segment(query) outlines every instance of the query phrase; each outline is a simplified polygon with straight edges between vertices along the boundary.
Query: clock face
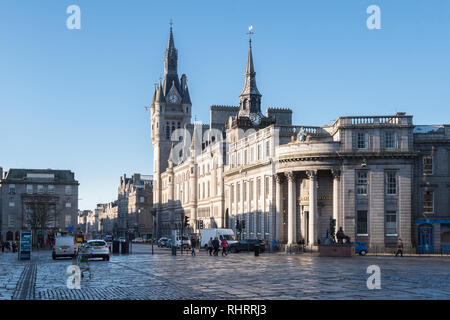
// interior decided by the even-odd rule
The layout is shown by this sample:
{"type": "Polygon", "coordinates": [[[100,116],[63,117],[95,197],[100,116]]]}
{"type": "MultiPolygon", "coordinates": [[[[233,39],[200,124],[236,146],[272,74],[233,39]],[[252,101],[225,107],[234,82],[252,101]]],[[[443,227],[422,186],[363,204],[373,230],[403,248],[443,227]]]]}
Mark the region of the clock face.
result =
{"type": "Polygon", "coordinates": [[[251,119],[253,125],[259,125],[261,123],[261,119],[260,115],[256,114],[252,114],[254,115],[251,115],[250,119],[251,119]]]}
{"type": "Polygon", "coordinates": [[[169,102],[172,103],[176,103],[178,99],[176,95],[171,95],[169,98],[169,102]]]}

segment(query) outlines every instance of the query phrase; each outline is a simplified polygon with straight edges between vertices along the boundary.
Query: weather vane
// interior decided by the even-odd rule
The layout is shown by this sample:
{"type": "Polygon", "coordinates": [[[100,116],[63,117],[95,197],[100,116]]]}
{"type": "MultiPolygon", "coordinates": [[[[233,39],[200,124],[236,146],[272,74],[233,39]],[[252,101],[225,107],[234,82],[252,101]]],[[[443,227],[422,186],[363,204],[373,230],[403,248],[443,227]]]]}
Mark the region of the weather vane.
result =
{"type": "Polygon", "coordinates": [[[170,21],[169,25],[170,23],[170,27],[171,29],[173,25],[173,21],[171,17],[170,21]]]}
{"type": "Polygon", "coordinates": [[[251,30],[253,30],[253,26],[251,24],[248,29],[250,31],[247,33],[249,36],[249,40],[251,44],[251,39],[252,35],[256,34],[251,30]]]}

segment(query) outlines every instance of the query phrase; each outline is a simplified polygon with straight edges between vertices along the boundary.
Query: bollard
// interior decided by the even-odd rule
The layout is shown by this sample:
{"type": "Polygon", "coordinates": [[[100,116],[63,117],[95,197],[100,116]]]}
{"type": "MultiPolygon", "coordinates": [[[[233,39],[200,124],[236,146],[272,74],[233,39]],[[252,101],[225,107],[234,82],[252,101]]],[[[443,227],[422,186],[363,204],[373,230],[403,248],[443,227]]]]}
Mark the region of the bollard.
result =
{"type": "Polygon", "coordinates": [[[177,254],[177,250],[176,246],[172,245],[171,249],[172,247],[172,255],[176,256],[177,254]]]}

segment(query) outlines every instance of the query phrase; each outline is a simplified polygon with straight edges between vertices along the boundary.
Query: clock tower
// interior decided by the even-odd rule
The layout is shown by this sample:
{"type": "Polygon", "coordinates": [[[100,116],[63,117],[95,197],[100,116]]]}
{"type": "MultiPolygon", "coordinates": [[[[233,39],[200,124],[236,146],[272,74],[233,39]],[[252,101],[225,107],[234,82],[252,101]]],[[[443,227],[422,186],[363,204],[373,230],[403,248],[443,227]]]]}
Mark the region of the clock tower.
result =
{"type": "Polygon", "coordinates": [[[187,78],[185,74],[178,78],[177,63],[178,65],[178,52],[175,47],[172,26],[171,22],[168,45],[164,57],[165,62],[164,69],[164,76],[163,81],[156,86],[151,107],[151,138],[153,147],[154,169],[154,203],[157,207],[161,202],[161,182],[160,175],[167,169],[170,151],[173,142],[178,141],[180,137],[176,136],[176,129],[182,129],[191,122],[191,109],[192,105],[187,84],[187,78]]]}
{"type": "Polygon", "coordinates": [[[240,103],[238,116],[231,119],[230,123],[227,125],[228,129],[233,129],[240,128],[245,130],[251,128],[256,129],[260,129],[272,124],[273,120],[270,118],[264,116],[261,111],[261,98],[262,96],[257,87],[256,82],[256,74],[253,61],[252,48],[252,41],[250,37],[249,42],[249,47],[247,63],[245,75],[244,87],[239,97],[240,103]]]}

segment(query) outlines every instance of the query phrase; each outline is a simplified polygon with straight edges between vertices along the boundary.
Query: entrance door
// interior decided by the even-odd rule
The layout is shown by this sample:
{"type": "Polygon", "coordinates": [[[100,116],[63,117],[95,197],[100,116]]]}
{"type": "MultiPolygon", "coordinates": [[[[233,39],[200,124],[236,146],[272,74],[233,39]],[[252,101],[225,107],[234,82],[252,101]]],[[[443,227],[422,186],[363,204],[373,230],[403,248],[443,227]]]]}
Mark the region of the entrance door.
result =
{"type": "Polygon", "coordinates": [[[419,238],[418,249],[418,253],[424,254],[429,253],[433,253],[434,249],[432,243],[432,229],[433,229],[431,225],[422,225],[420,226],[419,227],[419,238]]]}

